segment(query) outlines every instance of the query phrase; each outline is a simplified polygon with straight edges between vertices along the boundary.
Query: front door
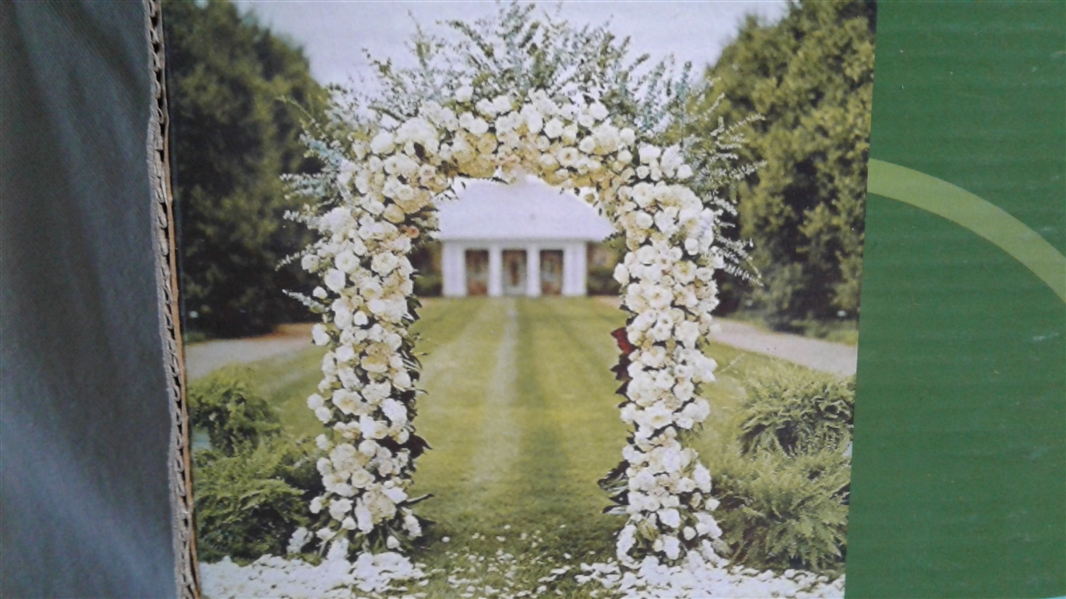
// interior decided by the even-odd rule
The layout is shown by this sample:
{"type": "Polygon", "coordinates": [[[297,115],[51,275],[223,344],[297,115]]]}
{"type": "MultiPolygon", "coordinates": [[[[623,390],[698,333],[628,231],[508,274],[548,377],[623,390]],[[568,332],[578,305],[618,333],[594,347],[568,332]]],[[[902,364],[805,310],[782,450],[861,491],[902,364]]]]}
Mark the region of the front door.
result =
{"type": "Polygon", "coordinates": [[[504,295],[526,295],[527,291],[527,254],[525,250],[503,250],[502,255],[502,291],[504,295]]]}
{"type": "Polygon", "coordinates": [[[559,250],[546,250],[540,252],[540,286],[542,295],[560,295],[562,292],[563,278],[563,251],[559,250]]]}
{"type": "Polygon", "coordinates": [[[488,290],[488,274],[489,252],[486,250],[466,250],[465,256],[466,291],[468,296],[486,295],[488,290]]]}

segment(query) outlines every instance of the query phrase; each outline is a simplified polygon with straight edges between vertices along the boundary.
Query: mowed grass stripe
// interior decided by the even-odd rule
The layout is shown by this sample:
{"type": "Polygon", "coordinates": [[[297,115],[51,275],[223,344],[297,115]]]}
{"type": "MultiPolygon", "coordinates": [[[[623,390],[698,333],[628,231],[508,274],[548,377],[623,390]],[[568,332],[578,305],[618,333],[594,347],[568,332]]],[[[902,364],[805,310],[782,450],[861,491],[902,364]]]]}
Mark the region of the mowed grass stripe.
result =
{"type": "Polygon", "coordinates": [[[612,376],[601,355],[581,339],[610,339],[608,328],[588,317],[586,301],[557,298],[520,300],[522,347],[519,382],[525,408],[528,434],[520,464],[526,490],[526,518],[543,524],[548,542],[557,541],[570,553],[585,555],[590,550],[600,554],[610,547],[615,520],[601,514],[608,500],[596,483],[619,460],[625,430],[614,409],[612,376]],[[575,336],[567,323],[579,323],[583,330],[575,336]]]}
{"type": "Polygon", "coordinates": [[[507,309],[505,303],[476,299],[465,302],[435,302],[426,316],[434,317],[434,325],[425,332],[424,345],[433,348],[423,360],[422,387],[427,391],[418,401],[419,413],[415,428],[434,448],[419,459],[415,493],[433,493],[437,498],[423,505],[426,517],[444,522],[456,518],[464,520],[476,514],[481,495],[492,486],[492,472],[506,469],[506,463],[494,463],[495,455],[483,448],[499,446],[502,438],[511,433],[510,428],[501,434],[498,425],[508,418],[490,405],[495,392],[507,387],[498,375],[502,336],[505,332],[507,309]]]}

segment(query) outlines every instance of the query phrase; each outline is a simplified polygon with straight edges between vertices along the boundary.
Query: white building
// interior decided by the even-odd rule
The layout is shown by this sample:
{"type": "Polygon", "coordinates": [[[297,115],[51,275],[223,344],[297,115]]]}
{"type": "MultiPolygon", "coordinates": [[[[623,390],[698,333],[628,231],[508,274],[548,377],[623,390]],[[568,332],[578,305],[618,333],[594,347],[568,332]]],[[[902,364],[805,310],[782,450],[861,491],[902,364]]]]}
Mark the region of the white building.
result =
{"type": "Polygon", "coordinates": [[[500,296],[505,295],[585,295],[586,287],[588,243],[601,241],[614,231],[609,222],[592,207],[571,193],[562,193],[539,180],[530,178],[512,185],[505,185],[482,181],[470,181],[458,194],[458,201],[440,201],[439,210],[443,295],[453,297],[472,295],[500,296]]]}

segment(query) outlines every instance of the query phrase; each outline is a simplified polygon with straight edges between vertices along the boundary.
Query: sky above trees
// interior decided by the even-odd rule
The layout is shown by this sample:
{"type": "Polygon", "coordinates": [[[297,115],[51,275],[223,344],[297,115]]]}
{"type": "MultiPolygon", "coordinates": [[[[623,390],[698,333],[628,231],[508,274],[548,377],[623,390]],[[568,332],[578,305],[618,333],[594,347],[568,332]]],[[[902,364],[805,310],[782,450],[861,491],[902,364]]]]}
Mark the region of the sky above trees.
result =
{"type": "MultiPolygon", "coordinates": [[[[362,49],[369,49],[376,58],[391,58],[399,66],[414,66],[406,45],[416,31],[416,21],[429,33],[444,33],[445,28],[435,25],[438,20],[473,20],[494,14],[496,1],[393,2],[291,2],[256,0],[237,0],[236,4],[244,11],[254,12],[262,24],[302,46],[311,63],[312,74],[319,82],[347,84],[353,78],[357,82],[370,71],[362,49]]],[[[776,21],[786,13],[787,3],[783,0],[748,0],[743,1],[687,2],[540,2],[540,9],[559,15],[575,24],[601,25],[609,20],[616,35],[631,37],[633,56],[648,52],[655,60],[672,53],[680,63],[691,60],[696,68],[715,62],[722,49],[734,39],[746,14],[756,14],[768,21],[776,21]]]]}

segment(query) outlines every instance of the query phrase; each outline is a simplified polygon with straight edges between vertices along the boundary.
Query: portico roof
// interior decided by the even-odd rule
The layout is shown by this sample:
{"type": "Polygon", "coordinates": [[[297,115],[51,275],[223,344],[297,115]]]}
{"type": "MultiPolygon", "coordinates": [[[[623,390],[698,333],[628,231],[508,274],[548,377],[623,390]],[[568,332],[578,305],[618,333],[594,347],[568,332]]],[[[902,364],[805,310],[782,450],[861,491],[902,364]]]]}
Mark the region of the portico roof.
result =
{"type": "Polygon", "coordinates": [[[458,190],[458,200],[443,200],[439,202],[440,240],[564,240],[601,241],[613,232],[612,225],[591,206],[570,192],[562,192],[535,178],[528,178],[510,185],[478,180],[465,182],[465,188],[458,190]]]}

